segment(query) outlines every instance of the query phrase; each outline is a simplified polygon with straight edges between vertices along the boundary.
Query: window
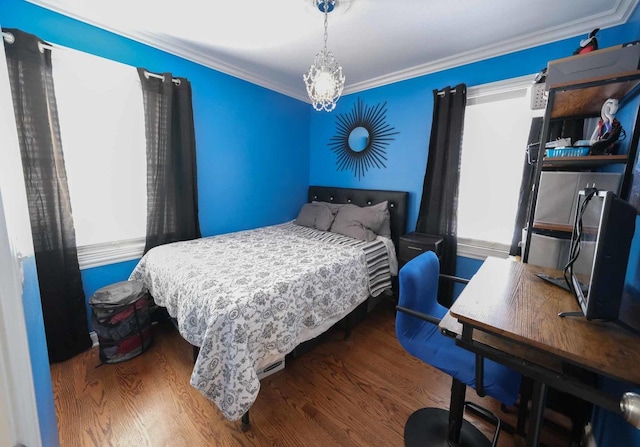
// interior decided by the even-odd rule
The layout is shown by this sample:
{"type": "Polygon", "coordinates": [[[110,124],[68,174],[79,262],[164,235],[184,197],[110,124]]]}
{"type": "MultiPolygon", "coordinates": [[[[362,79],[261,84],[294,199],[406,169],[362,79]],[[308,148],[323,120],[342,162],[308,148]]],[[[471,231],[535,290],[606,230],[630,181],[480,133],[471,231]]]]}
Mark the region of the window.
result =
{"type": "Polygon", "coordinates": [[[523,164],[532,117],[542,115],[543,110],[532,111],[530,107],[530,94],[533,75],[505,81],[468,88],[462,148],[458,211],[458,255],[482,259],[489,255],[507,257],[515,223],[523,164]]]}
{"type": "Polygon", "coordinates": [[[80,266],[86,268],[141,257],[146,229],[146,151],[144,114],[141,85],[135,68],[109,60],[77,51],[56,46],[52,52],[54,81],[62,142],[68,179],[80,266]]]}

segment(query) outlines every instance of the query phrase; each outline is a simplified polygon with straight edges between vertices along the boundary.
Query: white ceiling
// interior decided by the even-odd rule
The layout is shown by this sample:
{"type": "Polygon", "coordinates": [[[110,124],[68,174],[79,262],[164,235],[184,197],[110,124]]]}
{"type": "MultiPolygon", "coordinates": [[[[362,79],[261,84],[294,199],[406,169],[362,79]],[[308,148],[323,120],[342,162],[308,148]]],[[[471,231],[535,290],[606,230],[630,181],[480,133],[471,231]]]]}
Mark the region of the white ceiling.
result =
{"type": "MultiPolygon", "coordinates": [[[[346,79],[345,94],[362,90],[570,37],[576,37],[576,46],[593,28],[601,28],[600,35],[608,28],[626,22],[640,0],[339,0],[336,8],[328,17],[328,47],[342,66],[346,79]]],[[[201,64],[301,100],[308,101],[302,77],[323,45],[323,15],[314,4],[314,0],[134,0],[89,1],[85,0],[26,0],[33,3],[128,37],[201,64]]]]}

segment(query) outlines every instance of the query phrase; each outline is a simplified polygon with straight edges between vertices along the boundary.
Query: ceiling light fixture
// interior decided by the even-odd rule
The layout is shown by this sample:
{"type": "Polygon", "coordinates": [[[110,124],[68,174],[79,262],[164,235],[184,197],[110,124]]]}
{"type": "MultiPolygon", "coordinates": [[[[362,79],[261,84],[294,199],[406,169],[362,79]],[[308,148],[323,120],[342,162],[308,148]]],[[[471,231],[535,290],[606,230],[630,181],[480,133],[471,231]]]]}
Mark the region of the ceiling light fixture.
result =
{"type": "Polygon", "coordinates": [[[335,109],[337,101],[340,97],[344,88],[345,78],[342,73],[342,68],[337,62],[331,52],[327,50],[327,41],[328,13],[332,11],[336,5],[336,0],[317,0],[317,5],[320,10],[324,12],[324,49],[316,55],[313,63],[310,67],[308,73],[303,75],[303,77],[309,97],[315,110],[319,111],[323,110],[330,112],[335,109]]]}

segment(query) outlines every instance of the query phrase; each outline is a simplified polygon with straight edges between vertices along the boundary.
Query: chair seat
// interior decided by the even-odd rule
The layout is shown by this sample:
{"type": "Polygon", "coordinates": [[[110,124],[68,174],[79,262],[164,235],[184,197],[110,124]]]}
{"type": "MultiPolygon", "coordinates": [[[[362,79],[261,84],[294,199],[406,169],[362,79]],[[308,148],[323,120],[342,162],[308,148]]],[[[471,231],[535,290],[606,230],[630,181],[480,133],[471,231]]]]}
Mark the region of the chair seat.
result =
{"type": "MultiPolygon", "coordinates": [[[[414,330],[399,337],[403,348],[412,355],[431,365],[471,387],[476,388],[475,367],[475,354],[469,351],[455,346],[455,340],[442,334],[437,326],[424,322],[420,322],[418,330],[414,330]]],[[[495,398],[507,405],[512,405],[516,402],[519,391],[520,383],[519,376],[506,367],[490,360],[484,358],[484,387],[486,394],[495,398]]]]}

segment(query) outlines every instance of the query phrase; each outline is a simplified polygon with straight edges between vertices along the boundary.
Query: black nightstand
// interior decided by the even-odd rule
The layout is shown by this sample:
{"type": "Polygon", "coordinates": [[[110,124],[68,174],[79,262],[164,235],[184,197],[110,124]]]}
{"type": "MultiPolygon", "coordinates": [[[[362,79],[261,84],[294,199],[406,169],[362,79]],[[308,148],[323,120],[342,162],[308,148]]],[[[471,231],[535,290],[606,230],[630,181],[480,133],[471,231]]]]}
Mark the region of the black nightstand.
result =
{"type": "Polygon", "coordinates": [[[433,251],[440,258],[444,237],[413,232],[402,236],[399,239],[399,249],[398,258],[399,268],[415,257],[427,251],[433,251]]]}

